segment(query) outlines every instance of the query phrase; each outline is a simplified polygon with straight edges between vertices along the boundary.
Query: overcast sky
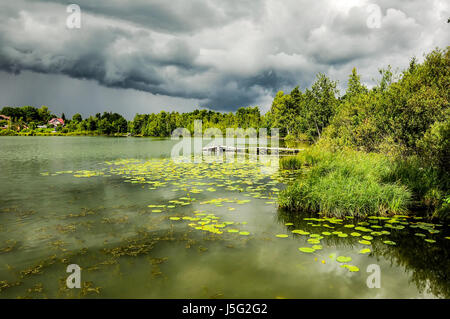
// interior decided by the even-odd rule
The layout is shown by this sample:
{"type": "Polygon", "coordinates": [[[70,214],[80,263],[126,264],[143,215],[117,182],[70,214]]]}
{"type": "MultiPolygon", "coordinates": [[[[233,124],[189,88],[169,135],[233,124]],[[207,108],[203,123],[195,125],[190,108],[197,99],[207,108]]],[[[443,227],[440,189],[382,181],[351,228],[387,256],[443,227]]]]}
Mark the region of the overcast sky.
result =
{"type": "Polygon", "coordinates": [[[449,0],[374,1],[332,0],[297,1],[247,0],[79,0],[75,2],[81,9],[81,29],[67,27],[67,5],[75,1],[0,0],[0,106],[47,105],[56,113],[64,112],[68,117],[78,112],[87,115],[105,111],[119,112],[130,119],[137,113],[148,113],[163,110],[189,111],[199,107],[231,112],[242,106],[259,105],[264,112],[270,107],[273,97],[278,90],[289,91],[298,84],[302,90],[310,86],[318,72],[322,72],[339,81],[341,89],[345,88],[347,78],[353,67],[357,68],[364,82],[371,87],[378,78],[378,69],[390,65],[400,68],[406,67],[412,55],[423,60],[423,54],[437,47],[443,48],[450,44],[449,0]]]}

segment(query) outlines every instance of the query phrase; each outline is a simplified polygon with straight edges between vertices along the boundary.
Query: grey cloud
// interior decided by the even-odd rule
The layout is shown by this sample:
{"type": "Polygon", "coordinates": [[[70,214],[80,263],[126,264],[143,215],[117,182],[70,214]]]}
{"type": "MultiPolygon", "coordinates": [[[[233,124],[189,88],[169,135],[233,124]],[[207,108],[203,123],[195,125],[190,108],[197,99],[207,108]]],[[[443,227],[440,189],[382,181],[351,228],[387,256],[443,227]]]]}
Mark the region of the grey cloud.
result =
{"type": "MultiPolygon", "coordinates": [[[[229,0],[225,1],[217,0],[173,0],[169,2],[166,0],[135,0],[126,2],[119,0],[98,0],[94,2],[89,0],[78,0],[76,3],[85,10],[91,13],[128,21],[158,31],[176,33],[188,33],[206,28],[218,27],[239,19],[248,18],[257,19],[264,7],[262,0],[229,0]]],[[[43,0],[42,2],[56,3],[66,5],[72,4],[73,0],[43,0]]]]}
{"type": "Polygon", "coordinates": [[[439,20],[450,12],[445,1],[435,1],[426,5],[421,1],[347,1],[319,0],[314,2],[289,0],[231,1],[200,0],[186,1],[133,1],[103,0],[95,1],[81,0],[77,2],[82,10],[82,29],[70,30],[65,27],[66,5],[73,1],[53,0],[29,1],[19,0],[15,2],[0,4],[0,70],[15,74],[26,71],[67,76],[85,81],[95,81],[102,86],[114,89],[131,89],[157,95],[188,100],[213,109],[232,110],[242,106],[264,103],[280,89],[288,90],[299,84],[304,89],[310,85],[318,72],[327,73],[344,83],[354,65],[370,84],[377,76],[376,69],[388,65],[404,66],[412,55],[419,56],[437,46],[444,46],[449,43],[445,36],[448,25],[439,20]],[[381,29],[367,28],[367,5],[377,3],[382,10],[381,29]]]}

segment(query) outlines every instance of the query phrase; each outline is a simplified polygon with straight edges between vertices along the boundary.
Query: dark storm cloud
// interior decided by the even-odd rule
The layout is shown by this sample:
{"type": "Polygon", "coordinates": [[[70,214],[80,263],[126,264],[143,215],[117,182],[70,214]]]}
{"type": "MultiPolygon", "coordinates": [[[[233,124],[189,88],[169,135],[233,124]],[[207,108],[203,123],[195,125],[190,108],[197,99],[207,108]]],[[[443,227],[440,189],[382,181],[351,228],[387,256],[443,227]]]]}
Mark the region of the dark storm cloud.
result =
{"type": "Polygon", "coordinates": [[[299,85],[304,88],[310,85],[318,72],[325,72],[343,83],[354,65],[364,75],[363,80],[369,83],[376,76],[377,68],[388,65],[405,66],[412,55],[419,56],[435,47],[448,45],[448,26],[445,22],[449,14],[448,5],[443,1],[424,2],[420,1],[337,1],[333,0],[303,1],[286,0],[282,2],[269,0],[252,1],[178,0],[169,2],[160,0],[156,1],[80,0],[76,2],[82,9],[82,29],[66,29],[66,5],[73,1],[20,1],[0,4],[0,70],[15,74],[25,71],[68,76],[76,79],[94,81],[105,87],[136,90],[163,96],[186,99],[214,109],[233,110],[241,106],[260,104],[266,105],[277,91],[299,85]],[[368,9],[375,4],[381,9],[380,28],[371,28],[367,23],[371,13],[368,9]]]}
{"type": "MultiPolygon", "coordinates": [[[[208,1],[202,0],[173,0],[169,2],[166,0],[135,0],[131,1],[113,0],[78,0],[76,3],[87,12],[130,22],[158,31],[174,33],[188,33],[212,27],[217,27],[242,18],[249,19],[247,18],[257,19],[264,7],[263,0],[229,0],[225,1],[217,0],[208,1]]],[[[67,5],[74,3],[72,0],[41,0],[42,2],[55,3],[67,5]]]]}

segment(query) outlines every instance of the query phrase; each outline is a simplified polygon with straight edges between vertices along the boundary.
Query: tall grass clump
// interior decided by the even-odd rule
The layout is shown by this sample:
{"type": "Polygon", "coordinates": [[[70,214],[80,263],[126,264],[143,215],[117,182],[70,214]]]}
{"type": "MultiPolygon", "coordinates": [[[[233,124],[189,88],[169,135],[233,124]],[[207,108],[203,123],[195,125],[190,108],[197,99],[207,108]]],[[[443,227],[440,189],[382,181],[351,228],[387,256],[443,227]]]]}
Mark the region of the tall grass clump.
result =
{"type": "Polygon", "coordinates": [[[352,151],[329,152],[312,148],[291,159],[285,158],[281,160],[281,167],[290,167],[296,169],[301,169],[301,174],[297,180],[280,193],[279,201],[280,207],[292,210],[315,212],[320,212],[326,215],[342,216],[347,215],[360,216],[398,214],[405,213],[411,201],[412,193],[408,188],[396,182],[387,180],[393,166],[389,159],[379,154],[370,154],[352,151]]]}

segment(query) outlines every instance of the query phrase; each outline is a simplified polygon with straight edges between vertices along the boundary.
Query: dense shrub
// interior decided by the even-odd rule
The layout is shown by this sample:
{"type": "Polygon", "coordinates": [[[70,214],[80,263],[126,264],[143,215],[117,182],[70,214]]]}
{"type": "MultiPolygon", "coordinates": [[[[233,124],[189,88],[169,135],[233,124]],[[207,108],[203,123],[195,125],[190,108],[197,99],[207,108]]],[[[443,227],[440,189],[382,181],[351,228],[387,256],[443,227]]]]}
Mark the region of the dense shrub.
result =
{"type": "Polygon", "coordinates": [[[318,212],[328,215],[354,215],[359,216],[393,214],[405,213],[409,205],[412,197],[411,192],[404,186],[395,182],[388,181],[387,177],[391,172],[392,166],[388,158],[378,154],[367,154],[353,151],[329,152],[313,148],[296,157],[281,159],[281,168],[302,169],[302,173],[298,180],[281,192],[279,199],[280,207],[292,210],[302,210],[312,212],[318,212]]]}

